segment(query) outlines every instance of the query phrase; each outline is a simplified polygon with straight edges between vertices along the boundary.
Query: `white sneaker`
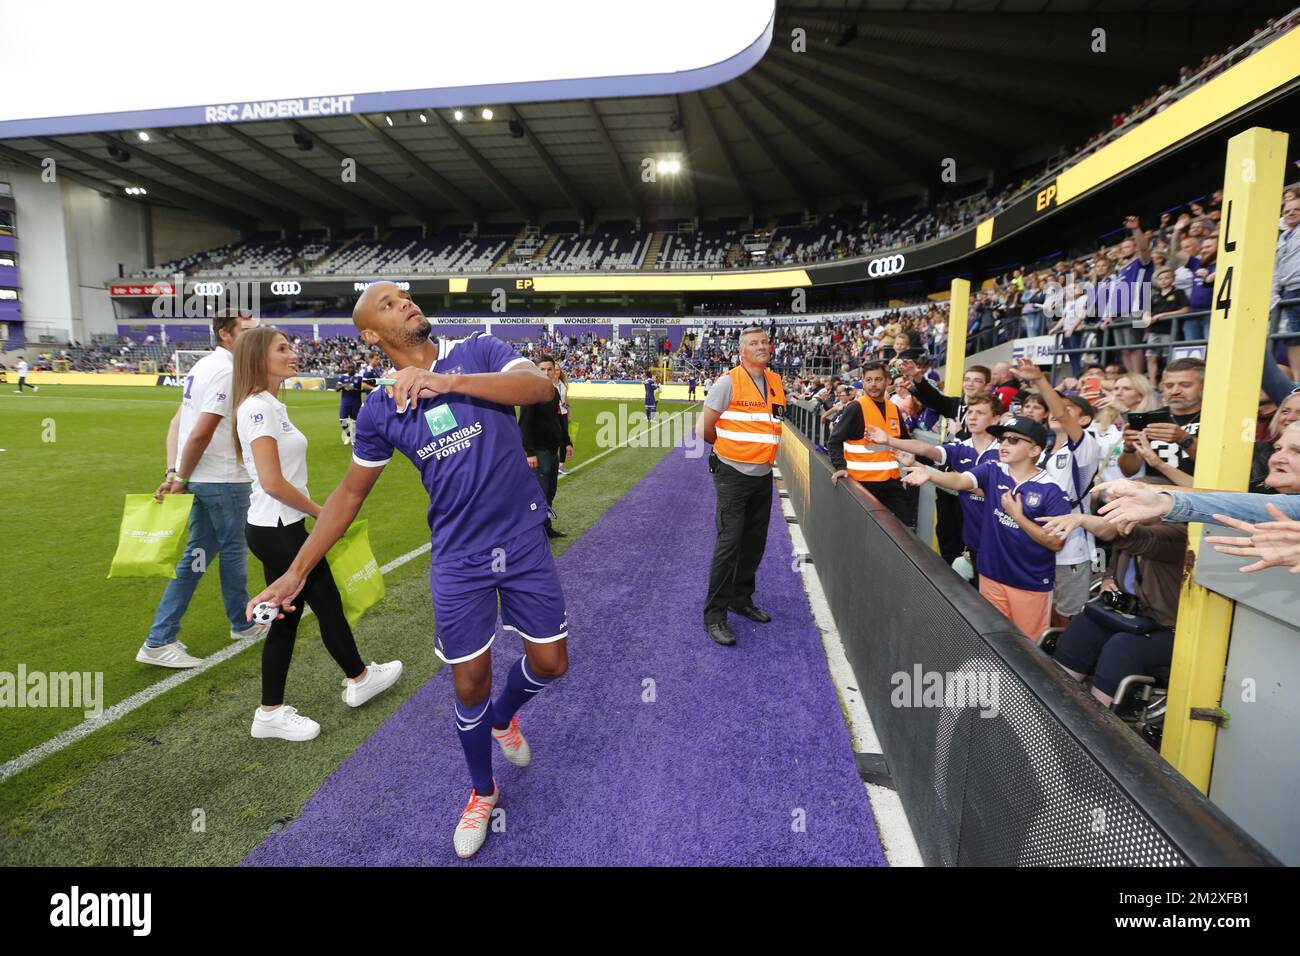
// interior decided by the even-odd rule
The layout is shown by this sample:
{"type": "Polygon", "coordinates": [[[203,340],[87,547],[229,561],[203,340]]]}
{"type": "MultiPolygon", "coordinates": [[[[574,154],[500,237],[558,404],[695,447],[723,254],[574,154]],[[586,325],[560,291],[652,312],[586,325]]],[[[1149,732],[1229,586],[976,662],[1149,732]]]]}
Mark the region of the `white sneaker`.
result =
{"type": "Polygon", "coordinates": [[[525,767],[529,765],[531,757],[530,747],[518,729],[518,714],[512,718],[509,728],[502,731],[492,728],[491,733],[500,745],[504,756],[512,764],[518,767],[525,767]]]}
{"type": "Polygon", "coordinates": [[[320,734],[320,725],[311,719],[299,714],[293,706],[283,705],[272,712],[268,713],[259,707],[255,713],[250,734],[255,738],[278,738],[293,741],[305,741],[313,739],[320,734]]]}
{"type": "Polygon", "coordinates": [[[266,636],[269,632],[271,625],[267,624],[254,624],[247,630],[243,631],[230,630],[230,638],[233,640],[238,640],[257,639],[266,636]]]}
{"type": "Polygon", "coordinates": [[[348,706],[355,707],[360,706],[390,687],[396,682],[403,672],[403,665],[401,661],[393,661],[383,664],[370,663],[367,675],[363,681],[355,683],[345,678],[343,682],[344,690],[341,698],[348,706]]]}
{"type": "Polygon", "coordinates": [[[455,851],[460,859],[466,859],[474,855],[486,841],[490,827],[491,815],[500,800],[500,789],[494,780],[494,792],[488,797],[479,796],[476,790],[472,790],[469,801],[461,816],[455,831],[453,843],[455,851]]]}
{"type": "Polygon", "coordinates": [[[198,666],[203,663],[202,659],[188,655],[186,646],[178,641],[170,643],[157,648],[150,648],[146,642],[140,649],[135,658],[137,662],[172,668],[190,668],[198,666]]]}

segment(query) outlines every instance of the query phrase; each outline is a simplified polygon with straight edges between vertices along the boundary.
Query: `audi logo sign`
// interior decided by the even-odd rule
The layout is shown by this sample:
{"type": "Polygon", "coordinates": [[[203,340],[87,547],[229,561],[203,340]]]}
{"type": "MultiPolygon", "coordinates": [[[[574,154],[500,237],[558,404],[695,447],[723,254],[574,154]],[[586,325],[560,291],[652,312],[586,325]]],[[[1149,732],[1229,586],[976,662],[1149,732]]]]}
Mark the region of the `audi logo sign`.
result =
{"type": "Polygon", "coordinates": [[[295,295],[302,293],[302,286],[300,282],[294,281],[278,281],[270,283],[270,292],[274,295],[295,295]]]}
{"type": "Polygon", "coordinates": [[[192,287],[193,293],[200,296],[221,296],[224,292],[224,285],[219,282],[206,282],[204,283],[195,283],[192,287]]]}
{"type": "Polygon", "coordinates": [[[902,253],[873,260],[868,264],[867,270],[870,277],[876,278],[894,275],[903,272],[905,265],[905,257],[902,253]]]}

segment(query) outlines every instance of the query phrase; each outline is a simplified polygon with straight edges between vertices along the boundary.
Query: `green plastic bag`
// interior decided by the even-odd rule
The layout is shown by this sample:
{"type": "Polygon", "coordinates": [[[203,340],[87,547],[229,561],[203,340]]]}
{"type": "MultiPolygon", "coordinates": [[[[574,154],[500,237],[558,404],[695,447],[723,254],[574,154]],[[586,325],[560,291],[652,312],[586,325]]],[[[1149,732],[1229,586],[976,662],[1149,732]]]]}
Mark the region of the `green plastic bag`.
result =
{"type": "Polygon", "coordinates": [[[150,494],[132,494],[126,496],[117,549],[107,577],[160,577],[172,579],[176,577],[175,567],[187,547],[189,518],[194,501],[193,494],[167,494],[160,503],[150,494]]]}
{"type": "Polygon", "coordinates": [[[385,593],[383,577],[369,544],[366,520],[357,520],[349,527],[342,538],[328,551],[326,559],[341,596],[346,618],[350,627],[355,627],[365,612],[381,600],[385,593]]]}

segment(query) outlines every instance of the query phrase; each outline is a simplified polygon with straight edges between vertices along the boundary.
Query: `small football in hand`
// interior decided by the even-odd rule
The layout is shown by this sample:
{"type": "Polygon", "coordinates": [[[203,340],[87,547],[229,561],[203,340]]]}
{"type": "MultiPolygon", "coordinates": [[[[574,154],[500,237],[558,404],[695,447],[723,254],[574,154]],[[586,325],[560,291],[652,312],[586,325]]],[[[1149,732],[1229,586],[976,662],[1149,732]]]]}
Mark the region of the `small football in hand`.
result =
{"type": "Polygon", "coordinates": [[[267,602],[261,602],[254,607],[252,614],[252,622],[259,625],[270,625],[276,620],[280,609],[277,606],[267,602]]]}

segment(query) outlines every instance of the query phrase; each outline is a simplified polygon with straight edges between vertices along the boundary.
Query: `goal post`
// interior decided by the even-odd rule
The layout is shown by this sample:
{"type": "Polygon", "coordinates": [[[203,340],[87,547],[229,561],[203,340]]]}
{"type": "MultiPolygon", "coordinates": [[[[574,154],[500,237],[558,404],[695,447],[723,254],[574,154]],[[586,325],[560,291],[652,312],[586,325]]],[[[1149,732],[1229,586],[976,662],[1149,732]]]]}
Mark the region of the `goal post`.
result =
{"type": "Polygon", "coordinates": [[[177,375],[187,375],[196,363],[203,358],[213,354],[213,350],[177,350],[174,354],[174,364],[177,375]]]}

